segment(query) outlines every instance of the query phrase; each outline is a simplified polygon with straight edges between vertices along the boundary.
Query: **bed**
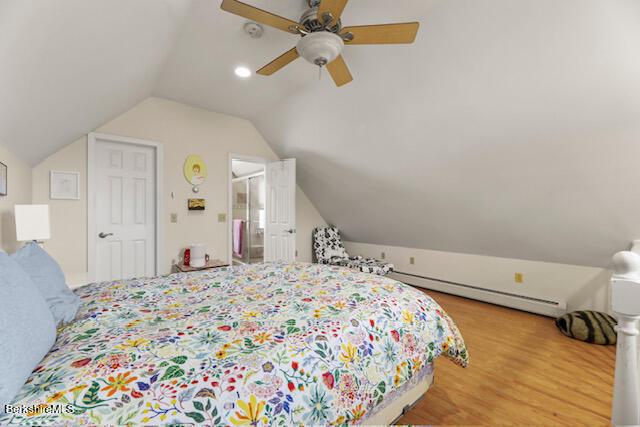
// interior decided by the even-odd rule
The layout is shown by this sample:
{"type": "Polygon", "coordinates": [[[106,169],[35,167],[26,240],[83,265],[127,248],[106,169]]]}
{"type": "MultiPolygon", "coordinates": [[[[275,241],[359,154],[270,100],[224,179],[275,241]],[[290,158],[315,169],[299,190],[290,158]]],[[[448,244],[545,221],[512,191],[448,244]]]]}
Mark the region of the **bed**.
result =
{"type": "Polygon", "coordinates": [[[27,381],[12,404],[29,408],[29,412],[4,414],[0,419],[0,424],[66,425],[101,424],[310,425],[371,423],[388,424],[427,390],[433,380],[433,361],[441,355],[464,367],[469,362],[465,344],[455,324],[430,296],[391,279],[332,266],[296,263],[251,265],[196,273],[182,273],[156,278],[92,284],[76,290],[83,303],[75,320],[60,329],[55,345],[27,381]]]}

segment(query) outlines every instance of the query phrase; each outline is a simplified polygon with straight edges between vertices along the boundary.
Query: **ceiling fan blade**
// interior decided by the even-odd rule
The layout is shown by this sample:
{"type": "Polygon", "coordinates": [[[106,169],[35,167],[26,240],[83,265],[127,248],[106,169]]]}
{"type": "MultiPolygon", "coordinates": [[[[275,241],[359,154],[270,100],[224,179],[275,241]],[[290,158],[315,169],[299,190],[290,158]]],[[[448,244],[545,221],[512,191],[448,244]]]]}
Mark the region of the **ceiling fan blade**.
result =
{"type": "Polygon", "coordinates": [[[300,57],[295,47],[280,56],[256,72],[258,74],[266,76],[270,76],[298,58],[300,57]]]}
{"type": "Polygon", "coordinates": [[[296,22],[288,19],[271,13],[235,0],[222,0],[221,9],[225,11],[254,21],[263,24],[279,29],[286,32],[297,34],[295,31],[291,31],[290,27],[300,25],[296,22]]]}
{"type": "Polygon", "coordinates": [[[321,0],[318,10],[318,16],[322,18],[326,12],[330,13],[336,22],[340,18],[346,5],[349,0],[321,0]]]}
{"type": "Polygon", "coordinates": [[[349,45],[368,44],[409,44],[414,42],[419,28],[419,22],[413,22],[411,23],[402,23],[375,25],[355,26],[343,28],[342,34],[349,33],[353,34],[353,40],[344,42],[349,45]]]}
{"type": "Polygon", "coordinates": [[[326,66],[335,83],[338,87],[342,86],[352,81],[353,78],[341,54],[333,61],[326,66]]]}

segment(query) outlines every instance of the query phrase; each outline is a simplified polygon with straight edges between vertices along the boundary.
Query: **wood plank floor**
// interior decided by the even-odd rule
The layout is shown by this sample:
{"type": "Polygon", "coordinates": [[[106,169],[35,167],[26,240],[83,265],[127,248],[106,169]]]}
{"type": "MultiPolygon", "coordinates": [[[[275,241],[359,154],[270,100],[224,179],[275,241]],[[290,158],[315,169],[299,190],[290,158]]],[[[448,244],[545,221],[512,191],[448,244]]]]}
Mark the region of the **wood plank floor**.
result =
{"type": "Polygon", "coordinates": [[[427,291],[451,316],[458,325],[467,344],[470,356],[470,366],[465,370],[444,359],[436,361],[435,385],[412,410],[399,420],[399,424],[468,425],[609,425],[615,355],[615,346],[598,346],[566,338],[555,327],[553,319],[437,292],[427,291]]]}

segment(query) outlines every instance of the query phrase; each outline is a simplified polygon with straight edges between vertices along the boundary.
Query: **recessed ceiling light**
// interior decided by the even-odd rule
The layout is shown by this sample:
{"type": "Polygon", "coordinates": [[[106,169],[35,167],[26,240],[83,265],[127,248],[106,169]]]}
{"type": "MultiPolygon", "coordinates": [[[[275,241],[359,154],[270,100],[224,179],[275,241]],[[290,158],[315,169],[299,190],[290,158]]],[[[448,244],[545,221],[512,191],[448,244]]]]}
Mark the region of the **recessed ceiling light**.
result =
{"type": "Polygon", "coordinates": [[[242,66],[240,66],[235,68],[235,74],[239,77],[243,78],[247,78],[251,76],[252,74],[251,70],[249,68],[242,66]]]}

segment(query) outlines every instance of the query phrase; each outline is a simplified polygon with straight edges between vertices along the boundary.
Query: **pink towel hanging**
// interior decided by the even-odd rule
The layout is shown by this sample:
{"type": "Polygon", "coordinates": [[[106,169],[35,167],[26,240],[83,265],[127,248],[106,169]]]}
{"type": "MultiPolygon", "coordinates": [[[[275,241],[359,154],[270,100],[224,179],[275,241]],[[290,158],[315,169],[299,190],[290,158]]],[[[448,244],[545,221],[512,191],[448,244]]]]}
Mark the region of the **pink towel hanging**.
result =
{"type": "Polygon", "coordinates": [[[233,253],[238,257],[243,257],[243,240],[244,226],[245,220],[233,219],[233,253]]]}

